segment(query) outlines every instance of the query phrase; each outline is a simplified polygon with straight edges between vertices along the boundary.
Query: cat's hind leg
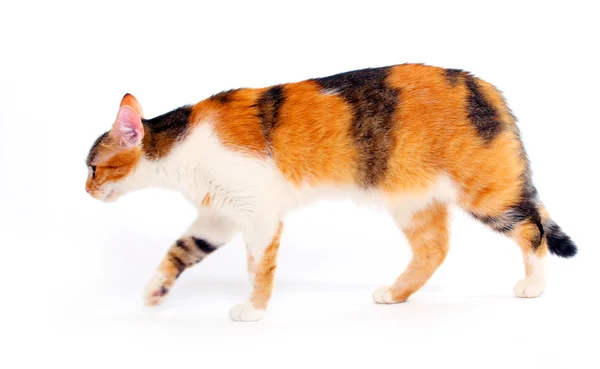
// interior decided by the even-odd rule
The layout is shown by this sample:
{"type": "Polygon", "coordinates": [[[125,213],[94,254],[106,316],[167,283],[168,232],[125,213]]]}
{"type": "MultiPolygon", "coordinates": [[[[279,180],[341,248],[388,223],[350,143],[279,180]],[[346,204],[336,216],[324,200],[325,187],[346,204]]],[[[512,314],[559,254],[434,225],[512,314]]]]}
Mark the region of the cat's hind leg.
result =
{"type": "Polygon", "coordinates": [[[543,237],[543,229],[539,221],[533,221],[529,220],[517,225],[510,233],[512,237],[520,247],[522,252],[525,269],[525,278],[516,283],[514,290],[514,294],[518,297],[530,298],[540,296],[544,291],[546,284],[545,265],[545,259],[547,252],[547,247],[545,239],[543,237]]]}
{"type": "Polygon", "coordinates": [[[448,205],[435,201],[423,209],[413,214],[408,221],[402,216],[394,216],[396,222],[408,239],[412,250],[412,258],[407,268],[392,285],[380,288],[373,293],[374,302],[388,304],[404,302],[427,282],[444,260],[448,251],[449,238],[448,227],[448,205]]]}
{"type": "Polygon", "coordinates": [[[551,224],[553,224],[537,197],[537,191],[531,186],[525,186],[517,198],[509,201],[501,202],[502,196],[492,191],[485,192],[485,196],[481,196],[476,203],[485,205],[466,207],[466,209],[479,220],[493,229],[512,238],[517,243],[521,250],[525,269],[525,278],[517,282],[514,288],[514,294],[518,297],[525,297],[530,298],[540,296],[544,291],[546,284],[545,258],[548,250],[546,230],[552,232],[551,224]]]}

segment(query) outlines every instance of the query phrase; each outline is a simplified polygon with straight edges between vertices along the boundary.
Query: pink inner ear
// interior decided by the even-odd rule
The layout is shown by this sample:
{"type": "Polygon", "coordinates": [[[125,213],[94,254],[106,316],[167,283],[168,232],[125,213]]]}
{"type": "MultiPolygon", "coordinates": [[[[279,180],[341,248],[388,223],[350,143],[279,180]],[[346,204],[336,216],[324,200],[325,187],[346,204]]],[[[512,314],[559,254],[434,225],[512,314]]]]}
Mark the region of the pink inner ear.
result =
{"type": "Polygon", "coordinates": [[[139,145],[144,135],[143,127],[140,116],[129,106],[122,106],[119,111],[113,130],[113,134],[120,139],[120,141],[124,146],[128,148],[139,145]]]}

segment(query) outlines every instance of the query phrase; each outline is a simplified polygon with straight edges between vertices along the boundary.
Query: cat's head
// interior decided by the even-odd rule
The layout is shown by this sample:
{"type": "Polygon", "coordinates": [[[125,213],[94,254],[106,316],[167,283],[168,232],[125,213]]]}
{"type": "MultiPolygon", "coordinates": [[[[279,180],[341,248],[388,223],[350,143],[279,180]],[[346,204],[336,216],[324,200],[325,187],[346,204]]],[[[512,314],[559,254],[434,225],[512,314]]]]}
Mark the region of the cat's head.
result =
{"type": "Polygon", "coordinates": [[[142,122],[143,115],[141,107],[137,100],[131,94],[126,94],[122,99],[117,116],[111,130],[101,135],[94,143],[91,148],[86,161],[88,168],[88,174],[86,184],[86,190],[93,198],[107,202],[113,201],[133,189],[132,176],[142,157],[142,140],[144,136],[144,128],[142,122]]]}

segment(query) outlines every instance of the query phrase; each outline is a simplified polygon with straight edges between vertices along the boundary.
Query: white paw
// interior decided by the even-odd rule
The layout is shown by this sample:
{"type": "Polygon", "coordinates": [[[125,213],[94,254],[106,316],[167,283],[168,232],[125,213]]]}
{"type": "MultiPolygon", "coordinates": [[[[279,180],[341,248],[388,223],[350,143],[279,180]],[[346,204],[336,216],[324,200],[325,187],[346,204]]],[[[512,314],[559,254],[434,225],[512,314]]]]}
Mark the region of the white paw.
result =
{"type": "Polygon", "coordinates": [[[156,306],[163,302],[166,296],[170,289],[164,284],[167,282],[168,278],[158,271],[153,277],[146,288],[144,296],[146,306],[156,306]]]}
{"type": "Polygon", "coordinates": [[[545,284],[543,280],[539,280],[531,278],[527,278],[520,281],[515,285],[514,289],[514,293],[516,297],[525,298],[532,298],[540,296],[544,292],[545,284]]]}
{"type": "Polygon", "coordinates": [[[229,314],[231,319],[235,321],[240,321],[249,322],[261,320],[266,310],[260,310],[255,308],[249,303],[245,303],[243,304],[238,304],[231,308],[229,314]]]}
{"type": "Polygon", "coordinates": [[[379,304],[390,304],[394,303],[391,294],[389,287],[385,286],[386,287],[381,287],[374,291],[372,296],[374,301],[379,304]]]}

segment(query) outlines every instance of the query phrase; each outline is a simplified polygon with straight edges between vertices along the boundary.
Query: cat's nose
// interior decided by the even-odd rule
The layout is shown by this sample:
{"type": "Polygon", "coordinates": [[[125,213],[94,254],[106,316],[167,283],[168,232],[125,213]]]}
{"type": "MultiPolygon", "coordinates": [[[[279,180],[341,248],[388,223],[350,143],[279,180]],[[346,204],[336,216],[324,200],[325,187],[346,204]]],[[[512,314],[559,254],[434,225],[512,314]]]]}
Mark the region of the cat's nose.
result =
{"type": "Polygon", "coordinates": [[[91,191],[91,187],[87,186],[86,185],[86,189],[85,189],[87,193],[90,193],[91,191]]]}

